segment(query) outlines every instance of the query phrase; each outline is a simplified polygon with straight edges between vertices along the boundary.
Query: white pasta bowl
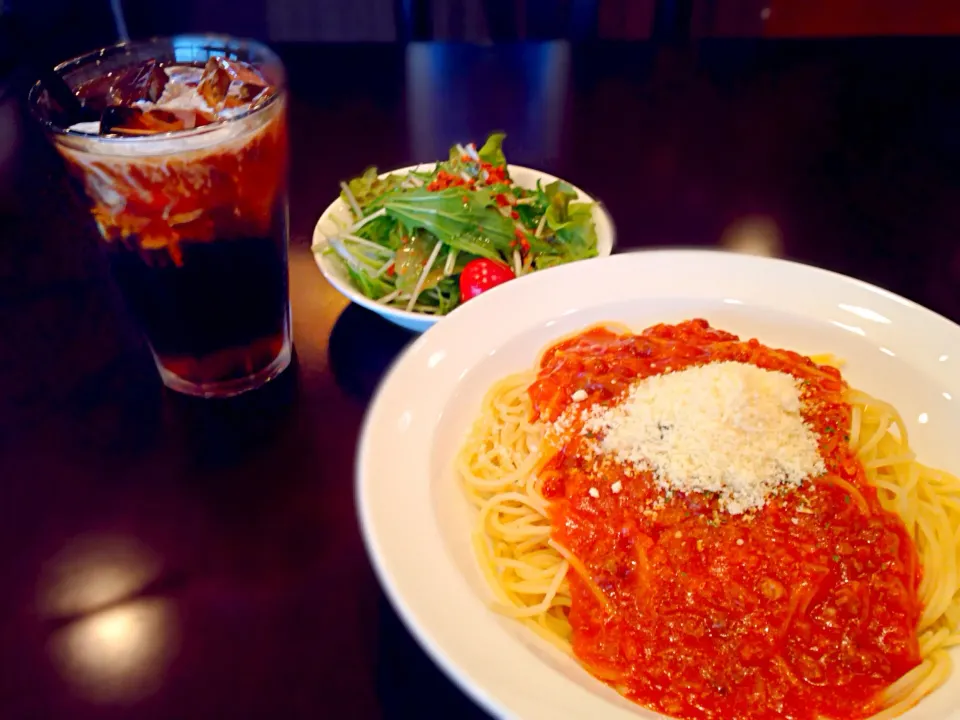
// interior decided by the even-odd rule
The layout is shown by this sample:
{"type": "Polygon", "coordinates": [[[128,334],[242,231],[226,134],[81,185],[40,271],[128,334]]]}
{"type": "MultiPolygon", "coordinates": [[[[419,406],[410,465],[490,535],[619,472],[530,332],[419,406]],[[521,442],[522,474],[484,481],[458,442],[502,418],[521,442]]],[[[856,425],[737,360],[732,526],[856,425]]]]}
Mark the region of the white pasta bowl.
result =
{"type": "MultiPolygon", "coordinates": [[[[408,628],[447,675],[495,717],[528,720],[622,720],[660,717],[624,699],[526,627],[489,609],[493,598],[475,562],[470,540],[475,514],[465,497],[452,463],[479,410],[481,399],[493,382],[507,374],[532,367],[542,349],[552,341],[600,321],[620,321],[638,330],[653,324],[702,317],[716,327],[807,354],[828,352],[845,359],[844,374],[851,384],[895,404],[902,413],[921,461],[957,473],[960,469],[960,445],[955,438],[960,422],[960,327],[910,301],[854,279],[794,263],[744,255],[699,251],[650,251],[574,263],[524,277],[471,301],[416,340],[392,368],[368,412],[358,449],[356,489],[359,516],[367,548],[382,585],[408,628]]],[[[915,719],[960,720],[960,669],[943,686],[902,717],[915,719]]]]}
{"type": "MultiPolygon", "coordinates": [[[[415,332],[423,332],[444,316],[409,311],[385,305],[370,298],[357,289],[341,265],[323,251],[316,251],[314,255],[319,269],[328,282],[344,296],[395,324],[415,332]]],[[[577,193],[577,201],[596,203],[593,207],[593,219],[597,234],[597,249],[599,257],[610,256],[615,242],[615,230],[612,219],[601,204],[579,188],[572,186],[577,193]]],[[[339,197],[325,209],[316,224],[312,243],[315,250],[322,250],[326,245],[326,237],[337,232],[333,217],[346,224],[352,223],[349,207],[339,197]]],[[[516,165],[508,165],[510,177],[519,186],[533,190],[539,182],[546,185],[557,180],[555,176],[538,170],[516,165]]],[[[428,170],[434,167],[433,163],[405,167],[379,176],[428,170]]]]}

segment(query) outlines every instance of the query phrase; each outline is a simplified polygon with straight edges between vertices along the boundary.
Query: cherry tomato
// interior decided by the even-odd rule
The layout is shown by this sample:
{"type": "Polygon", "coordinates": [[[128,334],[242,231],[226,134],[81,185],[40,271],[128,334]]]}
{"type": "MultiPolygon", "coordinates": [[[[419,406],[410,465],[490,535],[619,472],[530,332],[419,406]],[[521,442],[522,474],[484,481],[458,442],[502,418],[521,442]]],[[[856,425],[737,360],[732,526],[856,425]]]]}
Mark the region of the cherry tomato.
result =
{"type": "Polygon", "coordinates": [[[510,267],[503,263],[497,262],[484,258],[478,258],[469,262],[462,271],[459,280],[461,302],[465,302],[490,288],[515,278],[514,274],[510,267]]]}

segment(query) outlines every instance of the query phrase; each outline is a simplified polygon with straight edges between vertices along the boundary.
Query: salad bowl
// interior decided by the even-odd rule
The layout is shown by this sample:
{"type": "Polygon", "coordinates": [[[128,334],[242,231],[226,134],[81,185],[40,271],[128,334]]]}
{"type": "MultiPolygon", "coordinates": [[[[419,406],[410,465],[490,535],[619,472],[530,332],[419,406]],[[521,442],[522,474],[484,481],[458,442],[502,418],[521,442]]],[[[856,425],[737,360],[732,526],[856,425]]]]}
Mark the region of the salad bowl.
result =
{"type": "MultiPolygon", "coordinates": [[[[383,276],[383,271],[392,272],[391,256],[385,249],[380,274],[374,267],[376,261],[381,259],[375,247],[370,254],[374,261],[363,266],[353,260],[357,245],[366,252],[372,244],[368,239],[352,237],[343,230],[357,224],[355,203],[346,190],[321,215],[314,230],[313,245],[315,260],[322,274],[335,289],[350,300],[376,313],[391,322],[414,332],[424,332],[453,308],[470,298],[462,296],[459,288],[452,291],[456,301],[449,307],[431,307],[409,302],[405,308],[402,303],[391,302],[399,293],[388,285],[379,290],[375,282],[383,276]],[[347,242],[338,242],[340,235],[346,236],[347,242]]],[[[571,204],[589,203],[590,216],[595,232],[595,251],[582,257],[606,256],[611,254],[615,240],[615,230],[612,220],[602,205],[584,191],[545,172],[517,165],[506,165],[509,180],[517,187],[535,193],[545,188],[563,187],[571,204]]],[[[518,248],[512,255],[508,252],[501,262],[490,266],[496,272],[505,272],[507,279],[549,269],[527,268],[518,248]]],[[[438,163],[428,163],[403,168],[375,176],[378,181],[385,182],[400,176],[427,177],[437,169],[438,163]]],[[[453,286],[458,273],[471,272],[471,266],[460,267],[456,264],[455,249],[447,254],[445,269],[443,259],[432,259],[433,272],[440,273],[443,269],[451,278],[446,285],[453,286]]],[[[481,291],[487,268],[481,268],[482,274],[473,278],[479,282],[481,291]]],[[[558,265],[582,258],[573,256],[572,260],[557,260],[554,264],[558,265]]],[[[525,257],[532,254],[529,245],[524,245],[525,257]]],[[[465,251],[460,257],[465,259],[474,256],[465,251]]],[[[461,278],[460,288],[464,288],[465,278],[461,278]]],[[[487,262],[485,258],[474,258],[483,263],[487,262]]],[[[428,265],[423,275],[432,271],[428,265]]]]}

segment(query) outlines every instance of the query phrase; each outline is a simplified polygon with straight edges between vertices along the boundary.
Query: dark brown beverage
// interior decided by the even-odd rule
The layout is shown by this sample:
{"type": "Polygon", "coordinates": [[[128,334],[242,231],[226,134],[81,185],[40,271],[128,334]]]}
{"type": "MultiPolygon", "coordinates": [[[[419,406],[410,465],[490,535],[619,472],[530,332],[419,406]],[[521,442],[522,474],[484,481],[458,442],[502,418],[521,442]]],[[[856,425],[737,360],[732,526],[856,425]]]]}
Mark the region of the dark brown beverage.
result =
{"type": "Polygon", "coordinates": [[[268,366],[283,349],[288,325],[286,246],[280,237],[242,238],[204,242],[184,241],[181,246],[182,264],[178,266],[145,256],[162,255],[164,251],[140,251],[115,243],[108,251],[114,273],[128,303],[140,321],[162,366],[177,376],[201,383],[240,379],[253,375],[268,366]]]}
{"type": "Polygon", "coordinates": [[[131,56],[131,62],[109,64],[95,72],[79,73],[73,83],[77,95],[101,120],[77,123],[54,135],[55,144],[85,188],[119,286],[147,335],[165,383],[176,390],[206,396],[231,395],[255,387],[286,368],[291,353],[287,269],[287,230],[286,189],[287,137],[282,71],[272,54],[274,77],[255,63],[210,53],[206,60],[180,61],[174,38],[172,59],[150,47],[131,56]]]}

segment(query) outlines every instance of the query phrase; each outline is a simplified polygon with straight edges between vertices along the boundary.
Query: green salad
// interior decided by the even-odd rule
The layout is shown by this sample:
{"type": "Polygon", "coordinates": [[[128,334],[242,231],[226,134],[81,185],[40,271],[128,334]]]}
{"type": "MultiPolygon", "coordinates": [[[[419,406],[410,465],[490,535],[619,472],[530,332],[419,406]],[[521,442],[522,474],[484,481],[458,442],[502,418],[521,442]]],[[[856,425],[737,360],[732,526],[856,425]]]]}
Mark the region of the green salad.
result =
{"type": "Polygon", "coordinates": [[[570,185],[559,180],[533,189],[519,187],[511,180],[502,147],[504,134],[491,134],[482,147],[456,145],[450,149],[449,158],[428,170],[379,177],[375,166],[342,185],[341,199],[350,208],[352,224],[334,219],[337,231],[314,249],[327,254],[342,266],[356,288],[368,297],[386,305],[409,311],[442,315],[490,287],[528,273],[597,255],[597,238],[591,203],[576,201],[577,194],[570,185]]]}

